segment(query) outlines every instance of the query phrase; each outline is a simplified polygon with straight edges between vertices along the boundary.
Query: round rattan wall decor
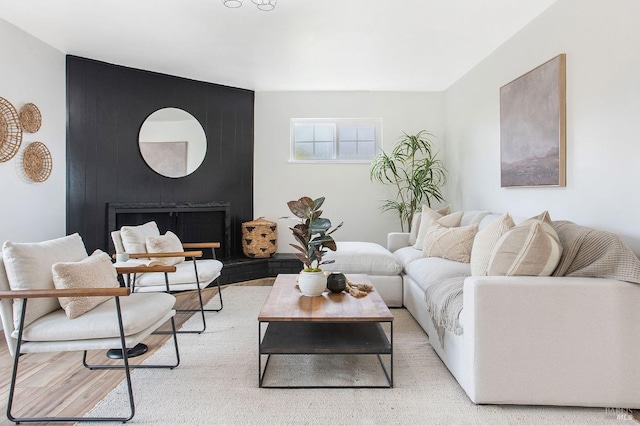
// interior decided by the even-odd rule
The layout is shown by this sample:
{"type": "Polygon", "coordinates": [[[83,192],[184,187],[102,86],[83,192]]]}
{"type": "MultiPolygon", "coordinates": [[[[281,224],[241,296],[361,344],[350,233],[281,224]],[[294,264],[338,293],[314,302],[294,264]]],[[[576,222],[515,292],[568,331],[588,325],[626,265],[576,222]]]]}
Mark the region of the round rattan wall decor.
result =
{"type": "Polygon", "coordinates": [[[36,105],[32,103],[27,103],[20,109],[19,114],[19,119],[23,130],[29,133],[34,133],[38,131],[41,127],[42,119],[40,111],[36,105]]]}
{"type": "Polygon", "coordinates": [[[22,161],[24,170],[27,176],[34,182],[43,182],[48,179],[51,173],[53,164],[52,157],[47,147],[41,142],[31,142],[25,149],[22,161]]]}
{"type": "Polygon", "coordinates": [[[18,113],[11,103],[0,96],[0,162],[6,162],[15,156],[18,151],[22,141],[22,130],[20,126],[18,113]]]}

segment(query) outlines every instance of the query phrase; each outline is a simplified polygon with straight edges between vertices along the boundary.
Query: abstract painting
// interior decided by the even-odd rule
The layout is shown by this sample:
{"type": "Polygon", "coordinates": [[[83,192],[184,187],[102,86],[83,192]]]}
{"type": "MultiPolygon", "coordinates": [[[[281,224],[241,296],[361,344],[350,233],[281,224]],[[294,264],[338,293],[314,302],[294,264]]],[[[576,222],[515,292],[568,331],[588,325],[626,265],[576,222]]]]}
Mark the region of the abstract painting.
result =
{"type": "Polygon", "coordinates": [[[566,54],[561,54],[500,88],[500,126],[501,148],[501,187],[542,186],[566,186],[565,170],[566,82],[566,54]]]}

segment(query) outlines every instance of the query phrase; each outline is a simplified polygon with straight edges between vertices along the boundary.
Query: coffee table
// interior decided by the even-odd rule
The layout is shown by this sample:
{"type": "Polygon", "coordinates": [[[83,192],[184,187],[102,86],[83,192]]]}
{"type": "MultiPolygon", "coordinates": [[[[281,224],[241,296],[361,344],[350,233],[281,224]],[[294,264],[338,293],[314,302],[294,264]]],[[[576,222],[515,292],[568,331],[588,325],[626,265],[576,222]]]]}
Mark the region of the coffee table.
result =
{"type": "MultiPolygon", "coordinates": [[[[258,378],[260,387],[291,388],[332,388],[337,387],[360,388],[393,388],[393,316],[379,294],[375,289],[365,297],[356,298],[345,292],[333,293],[326,291],[320,296],[312,297],[304,296],[297,287],[296,274],[279,274],[271,291],[258,316],[259,334],[258,378]],[[268,386],[262,383],[272,355],[355,355],[368,354],[377,356],[387,381],[389,385],[379,386],[364,385],[360,386],[313,386],[268,386]],[[389,358],[389,369],[386,368],[382,355],[389,358]],[[267,356],[264,369],[262,365],[263,356],[267,356]]],[[[354,283],[371,283],[367,275],[346,275],[354,283]]]]}

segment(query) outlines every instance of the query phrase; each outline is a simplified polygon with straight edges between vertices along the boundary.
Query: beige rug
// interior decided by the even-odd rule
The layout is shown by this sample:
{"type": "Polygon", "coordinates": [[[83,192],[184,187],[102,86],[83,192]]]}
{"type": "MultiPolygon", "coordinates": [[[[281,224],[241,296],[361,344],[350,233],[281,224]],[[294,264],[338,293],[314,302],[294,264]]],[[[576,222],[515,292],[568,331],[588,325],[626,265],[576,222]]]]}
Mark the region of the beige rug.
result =
{"type": "MultiPolygon", "coordinates": [[[[394,309],[394,389],[258,389],[258,332],[257,315],[271,287],[232,286],[222,290],[225,306],[222,312],[208,315],[208,330],[200,335],[179,335],[182,364],[174,370],[135,370],[132,375],[136,402],[136,414],[131,424],[201,425],[208,424],[403,424],[635,424],[631,421],[619,420],[611,410],[587,408],[476,405],[471,402],[429,345],[426,335],[405,309],[394,309]]],[[[354,380],[361,384],[382,371],[376,360],[359,358],[355,361],[342,357],[332,361],[316,356],[307,359],[289,356],[272,357],[266,379],[292,383],[300,380],[332,384],[338,381],[354,380]],[[350,374],[351,367],[358,367],[357,373],[350,374]]],[[[121,382],[89,415],[118,415],[125,411],[125,385],[121,382]]],[[[172,347],[166,344],[146,362],[170,359],[172,347]]]]}

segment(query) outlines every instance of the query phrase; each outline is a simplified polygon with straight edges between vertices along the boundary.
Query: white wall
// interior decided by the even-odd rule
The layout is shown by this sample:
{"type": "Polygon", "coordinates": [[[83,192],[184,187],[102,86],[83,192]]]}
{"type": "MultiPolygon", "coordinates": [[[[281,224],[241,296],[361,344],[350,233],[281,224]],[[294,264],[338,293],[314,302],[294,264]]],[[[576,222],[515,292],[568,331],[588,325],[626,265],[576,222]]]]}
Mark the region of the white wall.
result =
{"type": "Polygon", "coordinates": [[[445,92],[446,155],[451,173],[446,195],[455,208],[479,208],[497,212],[508,211],[520,216],[529,216],[548,209],[553,219],[567,219],[582,225],[597,227],[621,234],[636,252],[640,254],[640,199],[636,192],[640,182],[640,28],[636,19],[640,16],[640,1],[634,0],[559,0],[445,92]],[[563,188],[500,188],[499,87],[561,53],[567,54],[567,186],[563,188]]]}
{"type": "Polygon", "coordinates": [[[37,241],[64,236],[66,227],[65,220],[66,143],[65,138],[65,57],[63,53],[49,46],[0,18],[0,55],[3,59],[0,68],[0,96],[8,100],[18,110],[25,104],[30,102],[36,104],[42,114],[42,126],[36,134],[24,133],[20,152],[8,162],[0,163],[0,244],[6,240],[26,242],[37,241]],[[25,147],[33,141],[41,141],[49,148],[53,159],[53,168],[50,178],[42,183],[32,183],[22,176],[20,159],[25,147]]]}
{"type": "Polygon", "coordinates": [[[400,229],[399,221],[393,212],[382,213],[379,208],[382,200],[394,197],[393,188],[369,181],[369,164],[299,164],[289,163],[290,144],[290,118],[383,118],[383,149],[389,152],[403,131],[411,134],[425,128],[437,136],[436,145],[444,160],[443,143],[443,93],[357,92],[257,92],[255,96],[254,215],[278,222],[278,252],[292,252],[288,244],[294,241],[288,228],[297,222],[278,218],[290,215],[286,202],[306,195],[314,198],[325,196],[324,214],[334,225],[344,220],[344,226],[333,235],[337,241],[372,241],[386,246],[386,234],[400,229]]]}

